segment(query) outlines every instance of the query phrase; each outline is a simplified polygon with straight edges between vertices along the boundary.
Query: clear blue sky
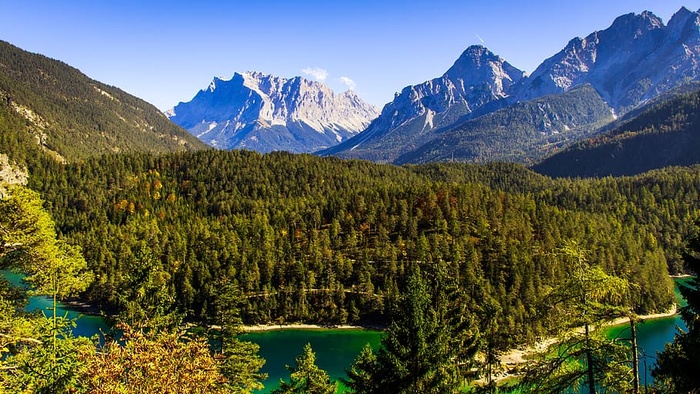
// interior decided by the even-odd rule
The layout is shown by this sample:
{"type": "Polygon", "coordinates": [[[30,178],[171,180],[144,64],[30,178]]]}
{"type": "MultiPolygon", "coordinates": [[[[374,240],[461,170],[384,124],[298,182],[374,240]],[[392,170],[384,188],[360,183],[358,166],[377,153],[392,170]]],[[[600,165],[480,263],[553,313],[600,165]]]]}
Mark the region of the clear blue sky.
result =
{"type": "Polygon", "coordinates": [[[405,86],[419,83],[442,75],[468,46],[481,43],[516,67],[531,73],[541,61],[562,49],[571,38],[607,28],[617,16],[631,12],[652,11],[666,22],[682,5],[694,11],[700,9],[700,0],[591,0],[579,1],[557,0],[463,0],[393,1],[371,0],[336,1],[332,0],[184,1],[112,0],[0,0],[0,38],[26,50],[43,54],[74,66],[92,78],[117,87],[146,100],[163,110],[190,99],[216,76],[228,79],[236,72],[254,70],[284,77],[302,75],[312,78],[314,69],[326,70],[325,82],[336,91],[342,91],[351,83],[362,98],[381,107],[405,86]]]}

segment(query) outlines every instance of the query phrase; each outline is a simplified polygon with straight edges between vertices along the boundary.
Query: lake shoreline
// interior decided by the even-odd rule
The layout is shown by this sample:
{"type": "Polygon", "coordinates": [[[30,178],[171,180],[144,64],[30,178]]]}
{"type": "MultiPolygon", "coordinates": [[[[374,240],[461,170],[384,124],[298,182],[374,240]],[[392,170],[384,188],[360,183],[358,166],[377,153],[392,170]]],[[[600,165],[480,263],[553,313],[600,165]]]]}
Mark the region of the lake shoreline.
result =
{"type": "MultiPolygon", "coordinates": [[[[539,341],[532,345],[522,348],[511,349],[500,356],[500,363],[503,368],[494,374],[492,378],[494,382],[498,382],[519,376],[519,371],[514,370],[516,367],[527,362],[529,357],[546,349],[558,340],[555,338],[548,338],[539,341]]],[[[663,319],[673,317],[678,314],[678,304],[674,303],[670,309],[666,312],[637,316],[636,318],[638,323],[650,320],[663,319]]],[[[629,317],[620,317],[605,325],[606,329],[629,324],[629,317]]],[[[485,384],[487,380],[483,377],[474,381],[480,384],[485,384]]],[[[580,328],[575,331],[582,331],[584,328],[580,328]]]]}
{"type": "Polygon", "coordinates": [[[283,330],[366,330],[383,331],[386,327],[375,325],[359,325],[337,324],[317,324],[295,323],[288,324],[270,324],[248,325],[244,325],[242,328],[244,332],[261,332],[283,330]]]}

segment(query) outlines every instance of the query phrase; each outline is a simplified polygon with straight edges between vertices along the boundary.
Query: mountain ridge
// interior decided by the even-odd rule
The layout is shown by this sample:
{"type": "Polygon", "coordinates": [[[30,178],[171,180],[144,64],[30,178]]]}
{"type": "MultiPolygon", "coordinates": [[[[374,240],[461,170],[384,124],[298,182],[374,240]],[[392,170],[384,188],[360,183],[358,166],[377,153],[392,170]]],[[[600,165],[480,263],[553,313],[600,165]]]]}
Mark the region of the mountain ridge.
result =
{"type": "Polygon", "coordinates": [[[691,92],[681,92],[673,97],[656,101],[645,106],[632,116],[617,122],[615,126],[603,133],[576,143],[565,150],[551,156],[531,167],[536,172],[553,177],[584,177],[629,176],[669,166],[688,166],[700,164],[700,103],[700,85],[695,84],[696,90],[691,92]]]}
{"type": "Polygon", "coordinates": [[[39,153],[32,151],[37,148],[59,161],[77,161],[93,155],[131,151],[167,152],[171,151],[205,149],[205,145],[181,128],[173,124],[154,106],[117,88],[92,79],[64,62],[25,51],[5,41],[0,41],[0,124],[3,136],[0,140],[0,153],[7,153],[11,160],[22,166],[28,157],[39,153]]]}
{"type": "MultiPolygon", "coordinates": [[[[475,45],[467,48],[455,62],[442,76],[417,85],[408,86],[395,96],[393,101],[386,104],[378,118],[373,121],[365,131],[349,140],[319,153],[323,155],[333,155],[344,151],[348,153],[342,157],[355,158],[364,158],[361,153],[365,148],[358,149],[361,145],[370,143],[391,134],[403,134],[407,144],[413,144],[425,138],[426,128],[433,131],[454,123],[489,105],[494,105],[507,97],[517,81],[524,77],[524,72],[514,67],[481,45],[475,45]],[[476,74],[476,78],[469,78],[476,74]]],[[[391,149],[375,147],[386,152],[391,149]]]]}
{"type": "Polygon", "coordinates": [[[364,129],[378,113],[375,107],[364,102],[351,90],[337,94],[323,84],[300,77],[284,78],[253,71],[241,73],[236,72],[230,80],[215,78],[207,89],[200,90],[191,101],[180,103],[166,113],[169,119],[185,128],[209,145],[223,149],[247,148],[263,152],[285,150],[297,153],[314,151],[342,141],[364,129]]]}
{"type": "MultiPolygon", "coordinates": [[[[345,158],[366,159],[383,162],[397,163],[398,157],[410,151],[416,151],[441,135],[460,128],[472,119],[519,103],[564,93],[578,86],[589,84],[619,116],[663,93],[688,82],[700,79],[700,13],[683,7],[664,25],[662,20],[649,11],[621,15],[606,29],[594,32],[583,38],[575,37],[559,52],[547,59],[529,76],[481,46],[470,46],[457,61],[469,58],[468,54],[480,51],[499,61],[488,64],[502,67],[491,67],[491,74],[481,75],[453,65],[442,77],[407,87],[383,108],[381,115],[362,133],[334,147],[316,153],[323,156],[333,155],[345,158]],[[452,82],[460,72],[467,72],[463,80],[471,78],[470,93],[482,93],[475,105],[465,105],[464,93],[447,82],[440,85],[441,89],[426,89],[449,76],[452,82]],[[495,90],[493,81],[506,81],[502,90],[495,90]],[[499,74],[512,77],[498,79],[499,74]]],[[[459,156],[459,152],[448,146],[442,157],[459,156]]],[[[583,134],[573,136],[563,144],[576,142],[583,134]]],[[[477,157],[477,161],[493,159],[488,157],[477,157]]],[[[542,158],[537,156],[526,159],[536,161],[542,158]]],[[[596,120],[590,125],[600,125],[596,120]]],[[[518,150],[517,143],[511,149],[518,150]]],[[[472,61],[480,58],[472,56],[472,61]]],[[[473,62],[478,65],[484,62],[473,62]]]]}

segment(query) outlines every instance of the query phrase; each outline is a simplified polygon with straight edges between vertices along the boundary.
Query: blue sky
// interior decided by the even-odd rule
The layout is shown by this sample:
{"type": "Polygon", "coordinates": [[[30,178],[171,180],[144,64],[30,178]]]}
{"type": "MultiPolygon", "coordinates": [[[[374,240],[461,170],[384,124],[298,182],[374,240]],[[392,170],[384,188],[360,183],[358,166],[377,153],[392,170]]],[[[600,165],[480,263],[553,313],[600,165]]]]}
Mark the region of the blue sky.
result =
{"type": "Polygon", "coordinates": [[[190,99],[216,76],[228,79],[236,72],[255,70],[283,77],[304,76],[310,78],[321,77],[333,90],[342,91],[351,85],[363,99],[381,107],[405,86],[419,83],[442,75],[469,45],[482,44],[520,69],[530,73],[545,59],[562,49],[571,38],[607,28],[617,16],[632,12],[652,11],[666,22],[682,5],[694,11],[700,9],[700,1],[652,0],[603,0],[569,1],[475,0],[384,1],[380,0],[218,1],[79,0],[73,1],[0,0],[0,38],[26,50],[43,54],[74,66],[92,78],[117,87],[146,100],[163,110],[190,99]]]}

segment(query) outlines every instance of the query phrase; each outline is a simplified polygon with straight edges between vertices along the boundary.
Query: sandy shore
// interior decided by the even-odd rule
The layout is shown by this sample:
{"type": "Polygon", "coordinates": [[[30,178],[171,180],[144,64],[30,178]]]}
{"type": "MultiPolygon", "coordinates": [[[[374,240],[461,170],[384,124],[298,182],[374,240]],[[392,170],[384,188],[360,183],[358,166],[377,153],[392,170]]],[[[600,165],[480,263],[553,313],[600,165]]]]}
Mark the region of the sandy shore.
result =
{"type": "MultiPolygon", "coordinates": [[[[548,347],[556,342],[558,338],[549,338],[540,341],[533,345],[527,347],[512,349],[500,356],[501,367],[494,373],[493,380],[497,382],[510,378],[517,377],[517,366],[527,362],[529,357],[544,350],[548,347]]],[[[248,325],[243,326],[244,332],[260,332],[277,330],[300,329],[298,330],[311,329],[338,329],[361,330],[365,329],[382,330],[387,327],[348,325],[327,325],[313,324],[293,323],[288,324],[248,325]]],[[[671,317],[677,314],[677,305],[675,304],[668,312],[638,316],[639,321],[671,317]]],[[[629,318],[623,317],[615,320],[605,327],[611,327],[629,323],[629,318]]],[[[485,384],[486,380],[483,378],[474,381],[479,384],[485,384]]]]}
{"type": "Polygon", "coordinates": [[[291,324],[257,325],[246,325],[242,327],[245,332],[257,332],[277,330],[294,329],[304,330],[305,329],[347,329],[362,330],[364,329],[381,330],[385,327],[349,325],[328,325],[310,324],[295,323],[291,324]]]}
{"type": "MultiPolygon", "coordinates": [[[[548,338],[528,347],[520,349],[512,349],[503,354],[500,358],[501,364],[500,370],[494,373],[493,380],[497,382],[509,378],[518,376],[515,370],[517,366],[528,361],[528,357],[544,350],[548,347],[556,342],[557,338],[548,338]]],[[[678,308],[675,303],[668,312],[638,316],[638,321],[650,320],[671,317],[677,314],[678,308]]],[[[622,317],[605,326],[610,327],[629,323],[629,318],[622,317]]],[[[478,383],[486,383],[486,380],[483,378],[476,381],[478,383]]]]}
{"type": "MultiPolygon", "coordinates": [[[[641,321],[657,319],[671,317],[676,315],[678,311],[678,306],[674,303],[669,311],[662,313],[653,314],[638,316],[637,319],[641,321]]],[[[620,318],[616,319],[609,325],[614,326],[618,325],[627,324],[629,323],[629,318],[625,317],[620,318]]]]}

